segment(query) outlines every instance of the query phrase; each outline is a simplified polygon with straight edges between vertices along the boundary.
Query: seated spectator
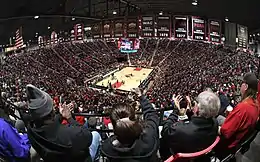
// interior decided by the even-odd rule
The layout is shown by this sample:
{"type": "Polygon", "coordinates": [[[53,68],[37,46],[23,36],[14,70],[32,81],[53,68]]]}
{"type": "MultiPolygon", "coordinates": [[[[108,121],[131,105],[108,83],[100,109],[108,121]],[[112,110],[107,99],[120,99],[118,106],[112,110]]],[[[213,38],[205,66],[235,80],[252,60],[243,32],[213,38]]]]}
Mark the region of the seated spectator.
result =
{"type": "Polygon", "coordinates": [[[223,137],[220,144],[219,143],[218,149],[219,159],[223,158],[228,154],[233,151],[237,145],[241,142],[246,139],[246,138],[255,128],[257,121],[259,117],[259,106],[257,102],[256,98],[258,87],[258,81],[254,73],[248,73],[244,75],[242,84],[240,89],[242,97],[242,102],[237,105],[234,109],[227,117],[224,122],[219,131],[219,134],[223,137]]]}
{"type": "Polygon", "coordinates": [[[10,123],[2,118],[0,118],[1,135],[0,138],[0,156],[6,160],[10,162],[29,161],[30,161],[30,143],[27,134],[23,134],[19,133],[18,132],[10,123]]]}
{"type": "Polygon", "coordinates": [[[159,120],[155,110],[146,98],[140,91],[137,91],[141,101],[141,105],[144,116],[144,123],[136,116],[134,107],[132,107],[126,104],[119,104],[114,107],[110,116],[111,121],[113,125],[114,132],[115,136],[112,136],[103,143],[102,148],[102,153],[112,162],[140,161],[147,162],[152,162],[159,161],[156,154],[158,149],[159,141],[159,131],[158,133],[159,120]]]}
{"type": "Polygon", "coordinates": [[[180,120],[179,116],[183,116],[185,113],[185,109],[181,108],[179,104],[181,100],[182,100],[180,96],[173,98],[176,106],[177,106],[178,110],[173,112],[166,121],[164,125],[161,133],[162,137],[160,151],[162,158],[166,159],[170,156],[177,153],[191,153],[200,151],[205,149],[211,145],[215,140],[218,134],[218,123],[214,118],[218,113],[220,106],[220,101],[218,97],[214,93],[207,91],[200,93],[197,99],[198,103],[194,109],[194,116],[192,116],[190,121],[184,121],[180,120]]]}
{"type": "Polygon", "coordinates": [[[29,103],[29,108],[33,121],[28,129],[28,133],[30,141],[40,155],[44,161],[65,161],[69,162],[73,161],[82,162],[88,159],[93,161],[95,157],[98,150],[100,139],[100,135],[96,132],[90,132],[85,128],[81,126],[72,118],[70,110],[72,105],[67,105],[65,104],[60,107],[60,114],[55,116],[53,109],[53,102],[51,97],[46,93],[37,88],[32,85],[27,85],[26,90],[29,103]],[[71,126],[61,125],[62,117],[66,119],[71,126]]]}

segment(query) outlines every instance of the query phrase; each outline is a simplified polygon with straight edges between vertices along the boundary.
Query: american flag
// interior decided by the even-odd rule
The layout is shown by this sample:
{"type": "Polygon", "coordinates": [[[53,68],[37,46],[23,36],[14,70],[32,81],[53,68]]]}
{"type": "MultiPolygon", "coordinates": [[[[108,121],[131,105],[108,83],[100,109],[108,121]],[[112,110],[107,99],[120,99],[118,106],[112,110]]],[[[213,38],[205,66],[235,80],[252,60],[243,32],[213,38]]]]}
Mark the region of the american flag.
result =
{"type": "Polygon", "coordinates": [[[22,48],[24,44],[22,34],[22,27],[20,27],[16,32],[15,46],[17,49],[22,48]]]}

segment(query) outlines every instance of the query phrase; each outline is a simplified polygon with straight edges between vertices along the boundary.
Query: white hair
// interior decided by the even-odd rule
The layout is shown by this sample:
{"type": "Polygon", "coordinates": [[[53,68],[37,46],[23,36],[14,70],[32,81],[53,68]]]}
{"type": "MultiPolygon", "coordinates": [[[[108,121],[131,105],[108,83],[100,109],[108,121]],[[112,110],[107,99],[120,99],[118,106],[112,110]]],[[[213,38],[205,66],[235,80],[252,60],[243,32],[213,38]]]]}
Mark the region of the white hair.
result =
{"type": "Polygon", "coordinates": [[[204,118],[209,118],[217,116],[218,113],[220,108],[220,100],[218,96],[212,92],[207,91],[203,91],[205,92],[200,93],[197,99],[198,101],[198,110],[199,116],[206,117],[204,118]]]}

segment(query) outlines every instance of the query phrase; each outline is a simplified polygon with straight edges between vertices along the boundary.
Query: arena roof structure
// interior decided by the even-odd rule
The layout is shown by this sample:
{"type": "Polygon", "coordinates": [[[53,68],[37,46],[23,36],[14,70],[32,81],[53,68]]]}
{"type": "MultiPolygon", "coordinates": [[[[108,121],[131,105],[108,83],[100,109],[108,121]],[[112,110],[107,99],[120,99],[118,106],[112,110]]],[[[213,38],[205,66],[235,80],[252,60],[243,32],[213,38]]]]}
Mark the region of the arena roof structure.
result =
{"type": "Polygon", "coordinates": [[[25,39],[30,39],[34,38],[36,33],[45,34],[53,30],[65,30],[73,26],[78,21],[82,22],[86,24],[103,19],[119,16],[154,14],[178,14],[202,16],[222,20],[228,17],[229,21],[244,25],[249,27],[249,31],[253,31],[260,27],[260,17],[258,12],[260,4],[260,0],[243,1],[245,0],[191,0],[43,0],[4,0],[0,2],[1,7],[0,14],[0,44],[9,42],[10,36],[14,36],[16,29],[23,25],[23,31],[25,39]],[[198,5],[191,5],[195,1],[198,5]],[[40,16],[36,20],[35,16],[40,16]]]}

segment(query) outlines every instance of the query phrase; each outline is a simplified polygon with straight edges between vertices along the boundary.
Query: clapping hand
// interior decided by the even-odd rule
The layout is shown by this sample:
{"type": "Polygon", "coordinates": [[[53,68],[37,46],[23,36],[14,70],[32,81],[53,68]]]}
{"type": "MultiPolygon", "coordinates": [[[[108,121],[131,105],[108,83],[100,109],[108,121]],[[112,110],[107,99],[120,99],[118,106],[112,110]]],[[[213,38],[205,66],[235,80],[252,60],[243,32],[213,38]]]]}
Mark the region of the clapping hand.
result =
{"type": "Polygon", "coordinates": [[[179,110],[179,114],[180,116],[184,116],[186,113],[186,108],[182,108],[180,107],[180,103],[183,99],[182,96],[178,95],[176,97],[175,93],[172,98],[173,102],[174,100],[175,105],[178,109],[179,110]]]}
{"type": "Polygon", "coordinates": [[[74,107],[73,104],[68,104],[68,106],[65,102],[64,104],[60,104],[59,109],[59,111],[63,118],[67,119],[67,120],[71,118],[72,116],[71,111],[73,108],[74,107]]]}

